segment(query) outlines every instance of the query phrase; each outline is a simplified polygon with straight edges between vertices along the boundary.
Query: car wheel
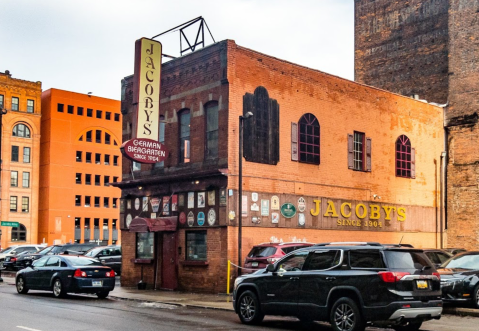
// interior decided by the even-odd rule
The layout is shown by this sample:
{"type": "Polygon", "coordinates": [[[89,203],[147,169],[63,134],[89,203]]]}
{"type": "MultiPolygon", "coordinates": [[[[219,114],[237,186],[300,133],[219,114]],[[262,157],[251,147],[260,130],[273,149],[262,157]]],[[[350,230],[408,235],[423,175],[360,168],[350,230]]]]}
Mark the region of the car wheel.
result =
{"type": "Polygon", "coordinates": [[[330,316],[330,322],[333,330],[338,331],[363,331],[366,326],[356,303],[351,299],[346,297],[342,297],[335,302],[332,308],[330,316]]]}
{"type": "Polygon", "coordinates": [[[479,285],[476,285],[475,289],[474,287],[473,298],[473,302],[474,308],[479,309],[479,285]]]}
{"type": "Polygon", "coordinates": [[[422,324],[422,322],[408,322],[408,323],[403,325],[397,326],[394,327],[394,330],[399,331],[418,331],[420,328],[422,324]]]}
{"type": "Polygon", "coordinates": [[[251,291],[247,290],[247,291],[243,292],[239,298],[238,305],[238,315],[240,319],[243,324],[256,324],[260,323],[263,319],[264,315],[261,311],[258,298],[256,294],[251,291]]]}
{"type": "Polygon", "coordinates": [[[66,293],[63,287],[61,280],[58,278],[56,278],[53,283],[53,295],[58,298],[63,297],[67,294],[66,293]]]}
{"type": "Polygon", "coordinates": [[[102,292],[98,292],[97,295],[99,299],[104,299],[109,295],[109,291],[100,291],[102,292]]]}
{"type": "Polygon", "coordinates": [[[28,293],[29,290],[25,284],[24,278],[21,276],[19,276],[16,281],[16,288],[18,293],[20,294],[24,294],[28,293]]]}

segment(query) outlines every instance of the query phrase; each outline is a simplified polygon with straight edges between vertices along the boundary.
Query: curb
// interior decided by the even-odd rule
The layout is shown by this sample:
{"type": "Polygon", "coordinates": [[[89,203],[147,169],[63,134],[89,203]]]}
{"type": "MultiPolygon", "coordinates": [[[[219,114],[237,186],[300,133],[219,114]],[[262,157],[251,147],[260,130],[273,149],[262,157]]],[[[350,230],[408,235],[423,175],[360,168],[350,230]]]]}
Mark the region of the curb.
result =
{"type": "Polygon", "coordinates": [[[448,314],[453,315],[464,316],[479,317],[479,309],[466,308],[452,307],[443,307],[443,314],[448,314]]]}

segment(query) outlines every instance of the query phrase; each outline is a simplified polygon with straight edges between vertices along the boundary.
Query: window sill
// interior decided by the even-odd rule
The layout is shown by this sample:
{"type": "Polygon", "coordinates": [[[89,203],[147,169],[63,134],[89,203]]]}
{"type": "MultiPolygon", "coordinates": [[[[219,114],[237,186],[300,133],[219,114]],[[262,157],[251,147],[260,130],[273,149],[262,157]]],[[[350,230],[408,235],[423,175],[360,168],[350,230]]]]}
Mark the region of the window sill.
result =
{"type": "Polygon", "coordinates": [[[207,261],[191,261],[188,260],[184,261],[180,261],[180,264],[186,266],[194,266],[205,267],[209,265],[209,262],[207,261]]]}
{"type": "Polygon", "coordinates": [[[153,259],[131,259],[131,263],[132,262],[136,264],[151,264],[153,261],[153,259]]]}

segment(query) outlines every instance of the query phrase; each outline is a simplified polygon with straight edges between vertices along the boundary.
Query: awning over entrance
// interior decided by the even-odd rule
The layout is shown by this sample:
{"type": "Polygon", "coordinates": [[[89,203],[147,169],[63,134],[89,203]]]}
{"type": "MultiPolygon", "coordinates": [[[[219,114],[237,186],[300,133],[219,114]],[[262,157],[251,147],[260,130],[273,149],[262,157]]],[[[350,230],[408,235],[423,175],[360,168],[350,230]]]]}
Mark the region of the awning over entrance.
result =
{"type": "Polygon", "coordinates": [[[149,232],[172,231],[176,231],[177,226],[177,222],[178,216],[173,216],[171,217],[162,217],[154,219],[149,218],[145,218],[135,217],[131,222],[129,228],[129,232],[149,232]]]}

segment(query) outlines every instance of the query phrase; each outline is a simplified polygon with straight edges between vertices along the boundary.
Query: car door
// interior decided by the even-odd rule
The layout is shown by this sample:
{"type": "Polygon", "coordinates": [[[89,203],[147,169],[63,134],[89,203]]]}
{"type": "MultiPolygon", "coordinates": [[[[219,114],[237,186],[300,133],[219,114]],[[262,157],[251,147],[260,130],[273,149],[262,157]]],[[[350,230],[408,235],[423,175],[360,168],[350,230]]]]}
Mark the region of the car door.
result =
{"type": "Polygon", "coordinates": [[[54,273],[58,272],[58,270],[60,266],[61,261],[59,257],[57,256],[50,256],[45,265],[42,269],[40,273],[40,286],[41,288],[46,290],[50,289],[51,285],[51,280],[53,276],[54,273]]]}
{"type": "Polygon", "coordinates": [[[302,271],[303,266],[310,251],[304,251],[302,252],[294,252],[288,255],[284,258],[278,261],[275,265],[275,271],[262,278],[260,286],[262,289],[262,296],[261,301],[267,310],[274,314],[297,315],[297,310],[299,287],[299,277],[302,271]]]}
{"type": "Polygon", "coordinates": [[[327,305],[327,300],[330,290],[339,282],[339,273],[338,268],[342,262],[343,258],[342,250],[336,249],[321,249],[312,251],[301,273],[299,281],[298,300],[298,308],[301,314],[312,316],[317,316],[327,305]]]}
{"type": "Polygon", "coordinates": [[[44,256],[37,260],[32,262],[31,269],[27,269],[27,271],[21,274],[25,279],[25,281],[28,287],[32,289],[40,289],[41,287],[41,277],[45,264],[48,260],[48,256],[44,256]]]}

